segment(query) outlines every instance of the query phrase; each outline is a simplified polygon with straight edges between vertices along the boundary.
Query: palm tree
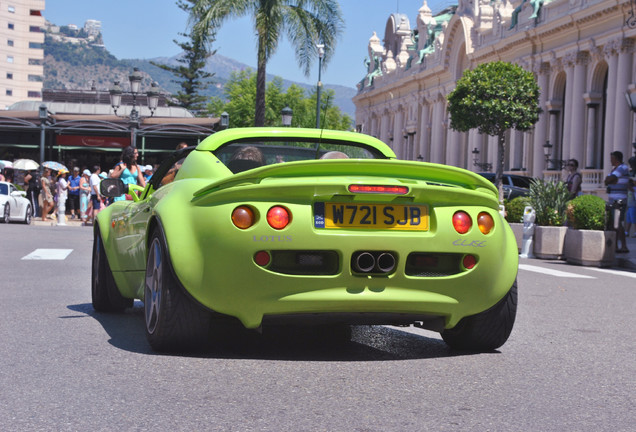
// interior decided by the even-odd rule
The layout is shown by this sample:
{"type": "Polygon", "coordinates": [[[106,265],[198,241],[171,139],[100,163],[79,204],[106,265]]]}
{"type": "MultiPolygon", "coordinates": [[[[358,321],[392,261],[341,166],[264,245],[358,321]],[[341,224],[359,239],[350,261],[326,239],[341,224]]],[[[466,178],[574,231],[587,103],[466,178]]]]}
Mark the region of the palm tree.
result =
{"type": "Polygon", "coordinates": [[[192,10],[190,18],[196,31],[206,35],[214,32],[226,19],[244,16],[248,14],[252,14],[257,40],[257,80],[255,118],[255,126],[264,126],[265,119],[266,64],[276,50],[282,34],[285,33],[296,51],[296,60],[307,77],[312,61],[318,53],[316,43],[323,43],[325,48],[323,62],[327,63],[334,52],[336,41],[344,26],[339,5],[336,0],[198,0],[192,10]]]}

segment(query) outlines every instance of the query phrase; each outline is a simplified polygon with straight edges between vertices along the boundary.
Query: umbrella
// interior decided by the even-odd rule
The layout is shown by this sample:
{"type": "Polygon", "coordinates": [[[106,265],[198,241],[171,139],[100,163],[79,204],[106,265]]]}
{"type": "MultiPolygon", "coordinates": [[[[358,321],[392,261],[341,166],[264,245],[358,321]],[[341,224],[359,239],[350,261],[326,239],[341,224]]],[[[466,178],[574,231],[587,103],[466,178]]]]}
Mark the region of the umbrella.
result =
{"type": "Polygon", "coordinates": [[[12,168],[13,167],[13,163],[11,161],[5,160],[0,160],[0,169],[8,168],[12,168]]]}
{"type": "Polygon", "coordinates": [[[38,168],[39,164],[36,162],[30,159],[18,159],[13,162],[13,168],[19,170],[34,170],[38,168]]]}
{"type": "Polygon", "coordinates": [[[68,168],[64,165],[61,163],[54,161],[46,161],[42,163],[43,166],[50,169],[54,171],[57,171],[64,170],[68,172],[68,168]]]}

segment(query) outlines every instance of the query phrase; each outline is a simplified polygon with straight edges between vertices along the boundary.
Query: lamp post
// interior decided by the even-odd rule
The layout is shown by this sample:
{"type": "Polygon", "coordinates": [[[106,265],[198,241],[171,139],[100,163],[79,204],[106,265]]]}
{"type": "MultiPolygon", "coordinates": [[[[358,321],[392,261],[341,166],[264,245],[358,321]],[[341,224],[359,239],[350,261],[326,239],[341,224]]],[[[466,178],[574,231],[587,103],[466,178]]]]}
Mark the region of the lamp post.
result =
{"type": "Polygon", "coordinates": [[[287,127],[291,126],[293,113],[292,109],[288,106],[286,106],[281,110],[282,126],[287,127]]]}
{"type": "Polygon", "coordinates": [[[492,164],[487,162],[480,162],[479,156],[480,152],[478,148],[476,147],[472,150],[473,158],[473,165],[477,167],[481,170],[486,172],[490,172],[492,168],[492,164]]]}
{"type": "Polygon", "coordinates": [[[48,110],[46,104],[41,104],[39,107],[39,117],[41,130],[40,133],[40,173],[42,170],[43,166],[41,165],[44,161],[45,155],[45,137],[46,133],[45,131],[48,119],[48,110]]]}
{"type": "Polygon", "coordinates": [[[320,130],[320,111],[321,89],[322,85],[321,80],[321,75],[322,61],[324,54],[324,44],[316,44],[317,49],[319,58],[318,61],[318,71],[317,94],[316,118],[316,128],[320,130]]]}
{"type": "MultiPolygon", "coordinates": [[[[137,96],[141,94],[140,89],[143,78],[142,74],[139,69],[135,67],[129,76],[130,88],[130,92],[132,96],[132,107],[128,118],[131,131],[131,145],[136,148],[136,130],[139,126],[139,123],[141,119],[139,111],[137,109],[137,96]]],[[[161,94],[157,83],[153,82],[150,89],[146,94],[148,107],[152,117],[155,111],[158,106],[159,98],[161,94]]],[[[120,85],[120,81],[114,81],[113,86],[109,89],[111,105],[114,111],[117,116],[117,111],[121,105],[123,91],[120,85]]]]}
{"type": "Polygon", "coordinates": [[[555,169],[563,169],[563,164],[564,166],[565,161],[561,159],[550,159],[552,152],[553,146],[548,139],[543,146],[546,165],[546,169],[555,169]],[[550,168],[549,164],[553,167],[550,168]]]}
{"type": "Polygon", "coordinates": [[[223,130],[228,128],[229,126],[229,115],[228,113],[224,111],[221,115],[220,118],[220,129],[223,130]]]}

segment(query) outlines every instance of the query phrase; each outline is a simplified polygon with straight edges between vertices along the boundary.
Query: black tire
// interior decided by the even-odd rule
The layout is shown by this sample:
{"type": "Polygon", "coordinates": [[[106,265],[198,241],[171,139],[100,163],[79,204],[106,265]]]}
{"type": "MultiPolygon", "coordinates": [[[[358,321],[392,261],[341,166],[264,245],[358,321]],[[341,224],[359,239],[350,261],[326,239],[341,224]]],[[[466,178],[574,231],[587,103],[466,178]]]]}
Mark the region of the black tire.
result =
{"type": "Polygon", "coordinates": [[[99,312],[110,312],[121,313],[127,308],[132,307],[134,300],[123,297],[119,291],[114,280],[113,275],[106,256],[99,229],[96,227],[94,233],[94,240],[92,258],[92,304],[94,309],[99,312]]]}
{"type": "Polygon", "coordinates": [[[31,207],[32,206],[28,205],[26,210],[25,217],[23,223],[29,225],[30,225],[32,218],[32,212],[31,207]]]}
{"type": "Polygon", "coordinates": [[[147,261],[144,292],[144,311],[147,339],[153,349],[159,351],[178,351],[198,349],[204,346],[209,333],[211,313],[186,294],[184,289],[177,281],[173,273],[164,237],[158,228],[151,237],[147,261]]]}
{"type": "Polygon", "coordinates": [[[6,203],[4,207],[3,214],[3,222],[5,223],[9,223],[10,213],[10,207],[9,203],[6,203]]]}
{"type": "Polygon", "coordinates": [[[452,348],[461,350],[482,351],[492,351],[502,346],[507,340],[512,330],[516,316],[517,304],[517,282],[516,280],[504,298],[491,308],[481,313],[463,318],[454,328],[445,330],[441,334],[444,341],[452,348]]]}

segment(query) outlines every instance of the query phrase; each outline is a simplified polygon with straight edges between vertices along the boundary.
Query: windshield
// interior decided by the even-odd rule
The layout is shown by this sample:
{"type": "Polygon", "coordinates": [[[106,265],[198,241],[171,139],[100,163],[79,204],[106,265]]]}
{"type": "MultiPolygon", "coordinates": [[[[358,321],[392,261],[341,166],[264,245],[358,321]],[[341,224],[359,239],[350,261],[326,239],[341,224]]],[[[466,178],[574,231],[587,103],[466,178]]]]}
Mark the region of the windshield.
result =
{"type": "Polygon", "coordinates": [[[374,149],[360,146],[350,142],[337,141],[331,142],[302,141],[297,139],[291,140],[243,140],[225,145],[213,153],[220,160],[231,170],[236,173],[244,170],[272,164],[296,161],[324,159],[344,159],[348,158],[369,159],[386,158],[374,149]]]}

